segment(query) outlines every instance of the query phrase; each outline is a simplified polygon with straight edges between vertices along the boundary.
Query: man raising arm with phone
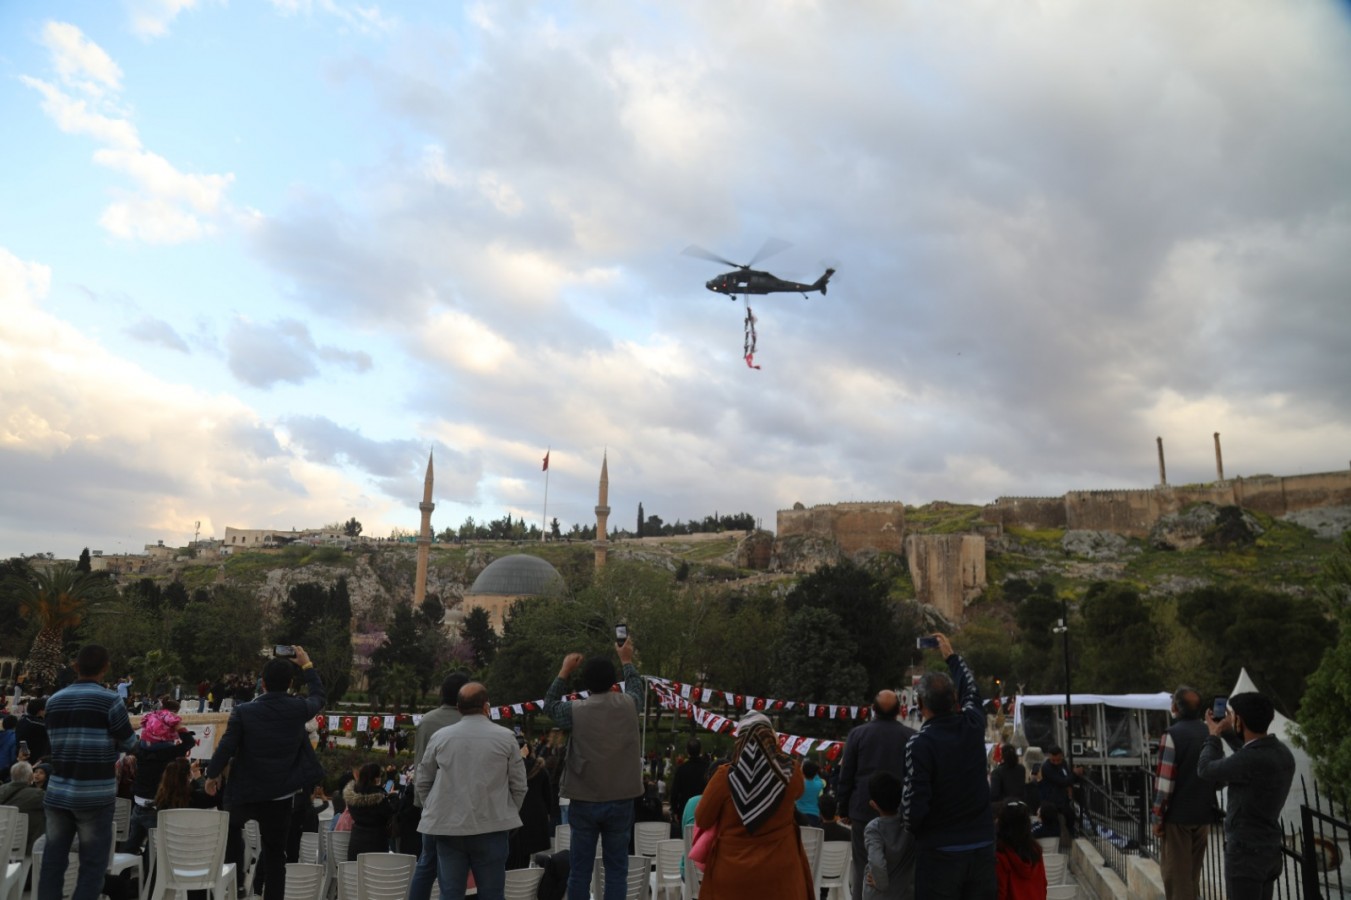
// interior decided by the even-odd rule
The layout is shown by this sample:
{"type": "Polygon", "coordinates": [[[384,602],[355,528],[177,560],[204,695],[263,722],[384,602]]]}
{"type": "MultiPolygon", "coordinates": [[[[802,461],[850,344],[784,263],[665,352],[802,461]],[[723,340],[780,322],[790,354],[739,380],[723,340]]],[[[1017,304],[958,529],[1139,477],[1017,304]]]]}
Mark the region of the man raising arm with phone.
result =
{"type": "Polygon", "coordinates": [[[611,691],[617,676],[611,659],[602,655],[584,661],[581,653],[568,654],[545,696],[545,712],[557,726],[570,735],[560,786],[560,796],[570,799],[569,824],[572,832],[568,900],[588,900],[598,837],[602,843],[605,872],[605,900],[621,900],[625,896],[628,865],[628,841],[633,827],[634,799],[643,794],[639,717],[645,695],[642,679],[633,663],[634,646],[626,632],[617,652],[623,667],[624,693],[611,691]],[[563,700],[569,678],[581,667],[583,685],[590,694],[586,699],[563,700]]]}

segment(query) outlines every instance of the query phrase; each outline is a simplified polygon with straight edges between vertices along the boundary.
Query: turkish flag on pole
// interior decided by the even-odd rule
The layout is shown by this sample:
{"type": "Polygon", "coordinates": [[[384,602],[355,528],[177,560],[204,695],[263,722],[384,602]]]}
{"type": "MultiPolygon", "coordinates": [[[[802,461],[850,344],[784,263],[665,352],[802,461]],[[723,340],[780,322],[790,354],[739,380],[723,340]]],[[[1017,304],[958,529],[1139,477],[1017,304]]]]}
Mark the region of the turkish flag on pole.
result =
{"type": "Polygon", "coordinates": [[[549,467],[549,458],[551,450],[546,450],[546,453],[543,459],[542,471],[547,471],[549,467]]]}

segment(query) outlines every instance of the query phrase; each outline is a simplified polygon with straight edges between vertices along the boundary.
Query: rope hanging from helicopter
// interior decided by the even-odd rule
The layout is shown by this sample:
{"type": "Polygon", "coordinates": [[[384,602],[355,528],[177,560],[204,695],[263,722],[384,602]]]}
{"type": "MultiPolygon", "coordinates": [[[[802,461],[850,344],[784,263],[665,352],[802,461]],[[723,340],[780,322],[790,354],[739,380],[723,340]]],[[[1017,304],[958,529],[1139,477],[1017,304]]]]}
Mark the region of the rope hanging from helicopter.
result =
{"type": "Polygon", "coordinates": [[[757,341],[756,326],[756,319],[749,305],[748,295],[743,294],[743,302],[746,313],[744,324],[743,357],[748,367],[759,371],[762,367],[754,363],[754,357],[757,341]]]}

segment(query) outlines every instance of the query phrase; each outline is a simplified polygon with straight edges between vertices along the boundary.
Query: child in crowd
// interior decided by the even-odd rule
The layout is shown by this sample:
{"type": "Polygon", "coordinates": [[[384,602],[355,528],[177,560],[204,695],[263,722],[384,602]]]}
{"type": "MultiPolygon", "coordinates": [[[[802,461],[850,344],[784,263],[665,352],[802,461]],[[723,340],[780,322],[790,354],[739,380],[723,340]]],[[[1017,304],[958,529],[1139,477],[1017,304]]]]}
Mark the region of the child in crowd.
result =
{"type": "Polygon", "coordinates": [[[819,775],[819,768],[816,763],[807,759],[802,765],[802,771],[804,779],[803,795],[797,799],[795,805],[797,812],[801,814],[807,826],[814,827],[820,827],[821,821],[821,813],[819,807],[819,800],[824,787],[824,782],[819,775]]]}
{"type": "Polygon", "coordinates": [[[179,741],[178,731],[183,719],[177,714],[181,703],[168,696],[161,699],[160,709],[147,713],[142,717],[141,738],[142,744],[148,746],[159,744],[172,744],[179,741]]]}
{"type": "Polygon", "coordinates": [[[914,896],[913,867],[905,856],[903,840],[905,834],[903,821],[897,814],[901,805],[903,785],[899,778],[887,771],[878,771],[871,776],[868,782],[869,805],[879,815],[864,827],[864,840],[868,860],[865,874],[863,900],[908,900],[914,896]]]}
{"type": "Polygon", "coordinates": [[[999,812],[996,822],[996,867],[998,882],[998,896],[1003,900],[1045,900],[1048,891],[1047,877],[1041,849],[1033,835],[1029,808],[1022,802],[1015,801],[1006,804],[999,812]]]}

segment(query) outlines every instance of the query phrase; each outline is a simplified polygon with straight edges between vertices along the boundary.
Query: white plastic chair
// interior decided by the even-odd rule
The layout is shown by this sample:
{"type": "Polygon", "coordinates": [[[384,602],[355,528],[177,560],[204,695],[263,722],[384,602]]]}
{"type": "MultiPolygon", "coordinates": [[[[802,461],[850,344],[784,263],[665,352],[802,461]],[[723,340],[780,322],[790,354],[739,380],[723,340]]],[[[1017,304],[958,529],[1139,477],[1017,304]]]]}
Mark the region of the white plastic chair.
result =
{"type": "Polygon", "coordinates": [[[154,900],[162,900],[167,891],[201,890],[210,892],[212,897],[234,900],[236,893],[236,866],[224,861],[228,836],[228,814],[222,811],[185,808],[159,811],[157,819],[156,877],[153,895],[154,900]]]}
{"type": "Polygon", "coordinates": [[[1048,886],[1063,884],[1067,866],[1067,858],[1064,854],[1052,853],[1045,853],[1043,857],[1048,886]]]}
{"type": "Polygon", "coordinates": [[[506,900],[535,900],[538,890],[538,886],[544,874],[544,869],[540,868],[509,869],[506,872],[504,896],[506,900]]]}
{"type": "Polygon", "coordinates": [[[339,873],[338,866],[341,862],[346,862],[350,843],[350,832],[328,832],[324,848],[327,883],[326,896],[334,896],[338,890],[339,873]]]}
{"type": "Polygon", "coordinates": [[[561,824],[556,827],[553,842],[553,851],[555,853],[570,849],[571,841],[571,830],[569,825],[565,824],[561,824]]]}
{"type": "Polygon", "coordinates": [[[325,871],[322,865],[312,862],[300,862],[286,864],[286,875],[284,900],[320,900],[325,884],[325,871]]]}
{"type": "MultiPolygon", "coordinates": [[[[78,852],[79,844],[78,835],[72,842],[62,886],[61,895],[65,899],[73,896],[78,879],[79,869],[79,857],[78,852]]],[[[33,856],[36,875],[32,897],[37,897],[40,890],[40,876],[44,851],[45,835],[35,843],[33,856]]]]}
{"type": "Polygon", "coordinates": [[[1059,843],[1060,839],[1057,837],[1043,837],[1036,839],[1044,854],[1059,853],[1059,843]]]}
{"type": "Polygon", "coordinates": [[[139,853],[121,853],[116,850],[117,843],[115,841],[110,848],[110,856],[107,871],[108,875],[118,875],[135,868],[137,878],[138,896],[144,900],[147,888],[145,870],[143,859],[139,853]]]}
{"type": "Polygon", "coordinates": [[[850,889],[848,881],[852,844],[847,841],[826,841],[821,844],[818,868],[815,872],[818,897],[823,889],[827,892],[825,900],[835,900],[846,895],[850,889]]]}
{"type": "Polygon", "coordinates": [[[158,828],[152,827],[147,829],[148,863],[146,868],[145,879],[141,900],[145,900],[148,895],[151,883],[154,879],[158,853],[156,847],[158,828]]]}
{"type": "Polygon", "coordinates": [[[319,846],[320,834],[316,832],[302,832],[300,838],[298,862],[309,864],[320,864],[320,851],[319,846]]]}
{"type": "MultiPolygon", "coordinates": [[[[681,873],[681,862],[685,855],[685,842],[676,838],[658,841],[656,857],[656,871],[653,881],[654,897],[664,898],[673,890],[679,896],[683,896],[684,888],[681,873]]],[[[687,862],[685,868],[692,871],[696,866],[687,862]]]]}
{"type": "Polygon", "coordinates": [[[636,854],[648,858],[649,868],[656,855],[656,847],[658,842],[669,838],[670,825],[665,822],[646,821],[634,823],[634,845],[636,854]]]}
{"type": "Polygon", "coordinates": [[[261,840],[259,823],[255,820],[251,819],[244,822],[242,833],[244,848],[244,857],[242,863],[245,878],[244,882],[246,895],[251,894],[253,889],[254,881],[261,854],[261,840]]]}
{"type": "Polygon", "coordinates": [[[0,877],[0,900],[21,900],[23,886],[31,867],[32,861],[27,851],[28,823],[27,814],[17,816],[12,832],[13,837],[3,873],[0,877]]]}
{"type": "Polygon", "coordinates": [[[1075,885],[1056,885],[1047,887],[1047,900],[1077,900],[1078,894],[1078,887],[1075,885]]]}
{"type": "Polygon", "coordinates": [[[384,852],[367,852],[358,855],[358,900],[405,900],[418,857],[409,854],[399,854],[384,852]]]}
{"type": "Polygon", "coordinates": [[[114,820],[115,843],[120,843],[127,840],[132,808],[132,800],[128,798],[115,797],[114,820]]]}
{"type": "Polygon", "coordinates": [[[338,900],[358,900],[358,861],[342,861],[337,864],[337,888],[338,900]]]}
{"type": "Polygon", "coordinates": [[[812,875],[815,889],[814,896],[819,896],[819,875],[821,848],[824,841],[824,830],[818,827],[800,826],[800,833],[805,853],[807,857],[812,875]]]}
{"type": "MultiPolygon", "coordinates": [[[[649,883],[650,863],[647,857],[640,855],[629,856],[629,862],[626,879],[626,887],[625,900],[647,900],[649,883]]],[[[596,865],[597,874],[594,880],[594,896],[598,898],[604,896],[605,877],[604,866],[598,858],[596,865]]]]}

